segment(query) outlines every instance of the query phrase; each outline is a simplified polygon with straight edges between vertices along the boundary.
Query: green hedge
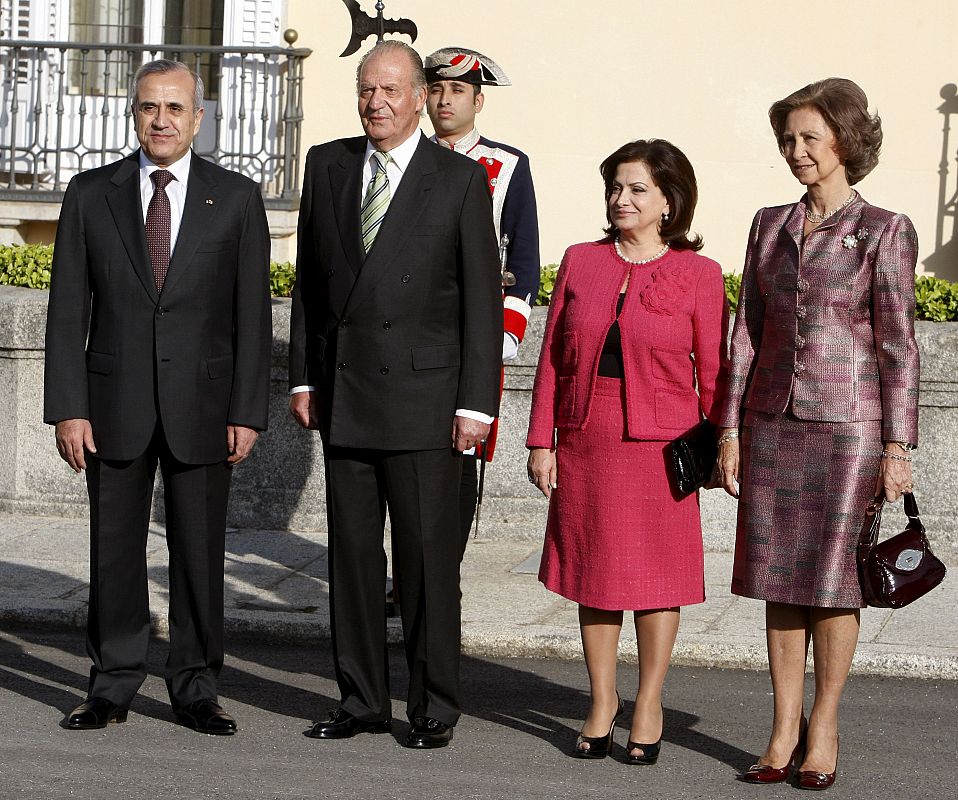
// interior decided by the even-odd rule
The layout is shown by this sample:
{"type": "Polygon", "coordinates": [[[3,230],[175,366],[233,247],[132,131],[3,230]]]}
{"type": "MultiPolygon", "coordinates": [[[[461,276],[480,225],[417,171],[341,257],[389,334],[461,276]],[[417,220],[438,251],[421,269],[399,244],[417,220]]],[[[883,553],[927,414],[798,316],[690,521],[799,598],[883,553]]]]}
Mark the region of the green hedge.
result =
{"type": "MultiPolygon", "coordinates": [[[[29,245],[0,245],[0,285],[6,284],[41,289],[49,288],[53,249],[52,245],[33,244],[29,245]]],[[[939,322],[958,321],[958,282],[954,283],[938,278],[922,276],[916,279],[916,319],[939,322]]],[[[289,297],[295,278],[295,264],[270,262],[270,289],[273,296],[289,297]]],[[[540,287],[537,301],[538,305],[548,305],[555,283],[558,265],[550,264],[542,267],[540,287]]],[[[732,311],[736,311],[741,279],[741,274],[726,273],[724,277],[725,289],[732,311]]]]}
{"type": "MultiPolygon", "coordinates": [[[[20,246],[16,245],[0,245],[0,285],[4,284],[41,289],[49,289],[53,250],[53,245],[32,244],[20,246]]],[[[288,297],[291,293],[295,277],[295,264],[270,262],[270,289],[273,296],[288,297]]]]}

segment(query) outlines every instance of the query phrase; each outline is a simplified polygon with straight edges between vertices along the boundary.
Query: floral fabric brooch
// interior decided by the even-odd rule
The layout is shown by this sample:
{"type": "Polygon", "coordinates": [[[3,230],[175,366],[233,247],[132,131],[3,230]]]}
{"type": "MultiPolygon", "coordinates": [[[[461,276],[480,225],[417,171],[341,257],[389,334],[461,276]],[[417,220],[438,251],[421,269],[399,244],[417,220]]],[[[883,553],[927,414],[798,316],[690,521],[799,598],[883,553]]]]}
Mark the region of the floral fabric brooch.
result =
{"type": "Polygon", "coordinates": [[[858,230],[855,234],[846,235],[842,240],[842,245],[847,249],[854,249],[860,241],[864,240],[870,233],[868,229],[863,228],[858,230]]]}

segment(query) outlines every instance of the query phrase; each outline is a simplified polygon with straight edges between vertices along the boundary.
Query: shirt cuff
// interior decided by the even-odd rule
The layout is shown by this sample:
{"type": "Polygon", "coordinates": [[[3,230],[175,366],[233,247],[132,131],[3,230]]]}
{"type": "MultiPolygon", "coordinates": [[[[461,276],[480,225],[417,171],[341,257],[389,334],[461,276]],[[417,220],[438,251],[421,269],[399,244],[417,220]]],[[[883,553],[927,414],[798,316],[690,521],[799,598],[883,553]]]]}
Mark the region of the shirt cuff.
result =
{"type": "Polygon", "coordinates": [[[289,395],[291,396],[298,393],[307,392],[311,392],[315,391],[315,387],[310,385],[302,385],[291,388],[289,391],[289,395]]]}
{"type": "Polygon", "coordinates": [[[490,425],[494,422],[494,417],[478,412],[465,409],[456,409],[455,416],[467,418],[479,421],[490,425]]]}

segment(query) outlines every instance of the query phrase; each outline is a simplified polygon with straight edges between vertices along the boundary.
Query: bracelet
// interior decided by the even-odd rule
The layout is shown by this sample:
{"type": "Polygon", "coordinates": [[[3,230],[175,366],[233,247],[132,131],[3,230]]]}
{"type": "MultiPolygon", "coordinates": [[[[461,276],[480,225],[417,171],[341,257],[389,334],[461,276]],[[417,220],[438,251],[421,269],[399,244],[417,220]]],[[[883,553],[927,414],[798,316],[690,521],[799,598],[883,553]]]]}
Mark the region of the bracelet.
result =
{"type": "Polygon", "coordinates": [[[728,442],[739,439],[739,431],[736,429],[731,429],[727,431],[718,439],[717,444],[719,446],[728,442]]]}
{"type": "Polygon", "coordinates": [[[887,451],[888,450],[882,450],[882,458],[885,458],[899,461],[908,462],[912,462],[912,457],[910,456],[901,455],[887,451]]]}

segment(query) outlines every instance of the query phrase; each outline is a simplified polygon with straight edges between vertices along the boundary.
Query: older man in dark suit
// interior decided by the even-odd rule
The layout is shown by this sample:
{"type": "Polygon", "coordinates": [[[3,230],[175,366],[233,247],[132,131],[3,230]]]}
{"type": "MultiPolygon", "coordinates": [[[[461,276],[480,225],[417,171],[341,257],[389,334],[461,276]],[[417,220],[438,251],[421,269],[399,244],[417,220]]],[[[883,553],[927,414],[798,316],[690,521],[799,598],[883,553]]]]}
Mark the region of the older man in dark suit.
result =
{"type": "Polygon", "coordinates": [[[324,441],[330,550],[331,614],[335,664],[342,704],[327,722],[316,723],[309,735],[320,739],[389,731],[391,714],[386,665],[383,532],[387,505],[391,520],[406,652],[410,675],[406,712],[412,724],[405,746],[425,748],[446,746],[459,716],[459,515],[457,502],[462,453],[484,439],[497,412],[502,330],[501,288],[491,200],[484,170],[470,159],[432,145],[417,128],[425,100],[425,78],[420,57],[405,44],[387,40],[365,55],[358,73],[359,113],[366,135],[313,147],[308,154],[300,215],[297,281],[293,296],[290,359],[291,411],[302,426],[320,428],[324,441]]]}
{"type": "Polygon", "coordinates": [[[246,457],[267,420],[271,327],[268,283],[269,237],[260,189],[253,181],[194,156],[190,147],[203,119],[201,79],[181,63],[162,60],[143,65],[132,80],[131,103],[140,149],[121,161],[76,175],[65,194],[56,240],[46,339],[45,421],[55,425],[58,451],[76,472],[85,469],[91,505],[91,577],[87,649],[93,661],[87,699],[62,723],[69,729],[99,728],[126,720],[128,707],[144,679],[150,626],[145,551],[156,466],[162,470],[170,563],[170,648],[165,677],[177,721],[206,734],[233,734],[237,724],[217,703],[217,677],[223,662],[223,568],[226,514],[231,468],[246,457]]]}

